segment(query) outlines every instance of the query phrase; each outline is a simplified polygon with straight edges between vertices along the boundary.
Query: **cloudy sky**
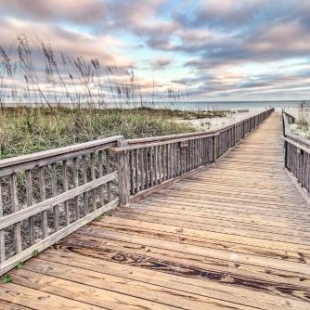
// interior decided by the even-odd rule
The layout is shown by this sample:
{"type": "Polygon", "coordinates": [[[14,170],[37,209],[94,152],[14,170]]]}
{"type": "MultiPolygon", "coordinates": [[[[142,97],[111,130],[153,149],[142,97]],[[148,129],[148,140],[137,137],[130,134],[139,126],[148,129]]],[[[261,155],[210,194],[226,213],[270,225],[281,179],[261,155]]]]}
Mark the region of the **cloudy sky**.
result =
{"type": "Polygon", "coordinates": [[[133,68],[143,85],[151,85],[154,80],[163,87],[177,89],[188,93],[192,100],[257,100],[308,99],[310,88],[310,0],[204,0],[200,1],[154,0],[20,0],[0,0],[0,45],[8,49],[14,44],[16,36],[23,34],[31,36],[35,34],[51,43],[54,49],[86,58],[100,58],[104,63],[121,67],[133,68]]]}

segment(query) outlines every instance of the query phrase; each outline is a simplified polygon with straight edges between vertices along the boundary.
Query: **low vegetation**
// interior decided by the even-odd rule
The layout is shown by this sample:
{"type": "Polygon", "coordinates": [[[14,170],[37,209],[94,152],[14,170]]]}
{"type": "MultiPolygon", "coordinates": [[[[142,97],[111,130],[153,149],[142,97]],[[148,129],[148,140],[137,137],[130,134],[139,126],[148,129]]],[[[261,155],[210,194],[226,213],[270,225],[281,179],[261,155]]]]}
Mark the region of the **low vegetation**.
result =
{"type": "Polygon", "coordinates": [[[16,44],[9,51],[0,45],[0,159],[11,157],[92,140],[114,135],[122,135],[126,138],[131,138],[169,134],[175,134],[196,131],[189,122],[177,123],[176,119],[190,120],[225,116],[225,112],[219,111],[183,111],[176,109],[181,100],[185,100],[185,96],[181,90],[172,88],[166,89],[154,81],[152,86],[141,85],[140,80],[132,68],[119,68],[107,65],[104,61],[97,59],[86,59],[54,50],[52,46],[38,37],[30,38],[23,35],[17,37],[16,44]],[[162,109],[156,108],[156,103],[164,103],[172,108],[162,109]]]}
{"type": "Polygon", "coordinates": [[[303,101],[300,105],[296,114],[296,118],[295,123],[291,125],[291,129],[293,133],[307,139],[310,139],[310,107],[308,103],[303,101]]]}
{"type": "Polygon", "coordinates": [[[169,134],[175,134],[194,131],[194,129],[190,124],[174,122],[174,119],[182,117],[182,112],[178,111],[150,109],[146,108],[127,109],[83,110],[60,108],[51,110],[48,108],[6,108],[5,114],[0,116],[0,159],[6,158],[59,147],[93,140],[114,135],[122,135],[126,138],[131,138],[160,135],[169,134]]]}

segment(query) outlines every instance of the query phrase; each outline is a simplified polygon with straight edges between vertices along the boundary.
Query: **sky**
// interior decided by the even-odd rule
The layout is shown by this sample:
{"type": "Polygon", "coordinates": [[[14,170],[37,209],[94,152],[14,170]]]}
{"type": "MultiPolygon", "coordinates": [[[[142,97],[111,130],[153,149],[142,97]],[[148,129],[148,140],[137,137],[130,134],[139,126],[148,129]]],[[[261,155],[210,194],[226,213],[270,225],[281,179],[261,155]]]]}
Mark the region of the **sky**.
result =
{"type": "Polygon", "coordinates": [[[186,94],[188,100],[211,101],[266,100],[298,100],[308,99],[310,88],[310,0],[204,0],[200,1],[154,0],[78,0],[0,0],[0,45],[6,50],[13,49],[17,36],[26,35],[29,39],[30,44],[35,45],[33,37],[38,37],[52,45],[56,52],[60,51],[77,57],[81,56],[85,59],[98,59],[106,65],[133,69],[143,89],[150,91],[154,84],[158,90],[172,89],[186,94]]]}

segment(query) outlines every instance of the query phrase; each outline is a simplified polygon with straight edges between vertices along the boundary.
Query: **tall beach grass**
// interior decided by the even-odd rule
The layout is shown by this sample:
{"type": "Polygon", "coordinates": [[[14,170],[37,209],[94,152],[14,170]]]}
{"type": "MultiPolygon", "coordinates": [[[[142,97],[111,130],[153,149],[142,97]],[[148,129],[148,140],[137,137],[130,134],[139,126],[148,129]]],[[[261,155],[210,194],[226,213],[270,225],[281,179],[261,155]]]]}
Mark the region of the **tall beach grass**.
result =
{"type": "Polygon", "coordinates": [[[196,130],[188,123],[175,122],[176,118],[188,120],[198,118],[223,117],[226,113],[219,111],[182,111],[177,108],[179,102],[186,99],[182,91],[169,87],[165,89],[153,80],[152,85],[142,85],[133,68],[121,68],[107,64],[99,59],[76,56],[66,54],[61,51],[55,51],[49,43],[36,36],[29,39],[26,35],[21,35],[16,38],[15,48],[7,49],[0,44],[0,159],[92,140],[117,134],[129,138],[189,132],[196,130]],[[165,102],[168,107],[160,109],[156,108],[156,102],[165,102]]]}

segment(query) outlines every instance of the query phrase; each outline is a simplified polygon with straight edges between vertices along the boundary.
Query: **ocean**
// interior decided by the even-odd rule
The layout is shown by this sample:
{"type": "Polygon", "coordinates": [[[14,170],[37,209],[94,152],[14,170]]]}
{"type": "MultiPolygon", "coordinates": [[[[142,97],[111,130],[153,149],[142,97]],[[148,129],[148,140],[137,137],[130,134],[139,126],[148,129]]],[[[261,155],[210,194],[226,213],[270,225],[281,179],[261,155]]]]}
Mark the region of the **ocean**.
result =
{"type": "MultiPolygon", "coordinates": [[[[267,109],[273,107],[279,109],[298,108],[302,102],[306,102],[301,100],[290,100],[288,101],[204,101],[206,102],[200,101],[174,102],[172,103],[161,101],[163,102],[155,102],[154,104],[148,101],[143,103],[143,107],[147,107],[164,108],[186,110],[196,111],[209,110],[230,110],[234,111],[243,110],[262,110],[267,109]]],[[[137,102],[133,103],[119,102],[115,103],[109,102],[111,103],[106,103],[102,106],[95,104],[92,106],[95,108],[128,108],[141,107],[141,103],[137,102]]],[[[22,106],[35,107],[41,106],[40,104],[28,103],[6,103],[5,106],[10,107],[22,106]]],[[[75,108],[71,103],[65,103],[57,104],[50,102],[50,106],[60,106],[70,108],[75,108]]],[[[86,109],[90,105],[85,103],[80,103],[81,107],[86,109]]]]}
{"type": "Polygon", "coordinates": [[[208,101],[204,102],[198,101],[200,102],[177,102],[172,104],[163,102],[159,103],[155,103],[155,107],[162,108],[166,107],[174,109],[189,110],[242,110],[246,109],[253,110],[258,110],[267,109],[272,107],[277,109],[288,108],[298,108],[303,101],[301,100],[292,100],[288,101],[228,101],[210,102],[208,101]]]}

